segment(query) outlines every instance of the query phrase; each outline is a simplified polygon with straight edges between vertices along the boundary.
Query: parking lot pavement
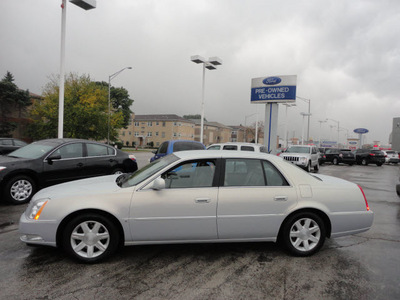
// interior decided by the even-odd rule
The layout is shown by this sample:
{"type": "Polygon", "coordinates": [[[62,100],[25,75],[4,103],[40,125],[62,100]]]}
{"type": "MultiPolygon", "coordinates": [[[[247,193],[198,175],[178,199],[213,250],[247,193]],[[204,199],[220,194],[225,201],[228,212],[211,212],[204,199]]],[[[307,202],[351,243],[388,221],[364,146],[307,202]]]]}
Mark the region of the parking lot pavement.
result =
{"type": "MultiPolygon", "coordinates": [[[[320,252],[311,257],[301,258],[290,256],[275,243],[245,243],[137,246],[124,248],[114,257],[103,263],[95,265],[77,264],[58,249],[40,247],[32,248],[19,241],[18,220],[26,205],[10,206],[0,202],[0,299],[225,299],[400,299],[400,246],[400,198],[396,195],[395,186],[398,181],[399,167],[386,165],[380,167],[370,166],[323,165],[319,173],[340,177],[354,182],[362,186],[375,216],[372,229],[362,234],[328,240],[320,252]]],[[[151,154],[135,153],[140,165],[145,165],[151,154]]]]}

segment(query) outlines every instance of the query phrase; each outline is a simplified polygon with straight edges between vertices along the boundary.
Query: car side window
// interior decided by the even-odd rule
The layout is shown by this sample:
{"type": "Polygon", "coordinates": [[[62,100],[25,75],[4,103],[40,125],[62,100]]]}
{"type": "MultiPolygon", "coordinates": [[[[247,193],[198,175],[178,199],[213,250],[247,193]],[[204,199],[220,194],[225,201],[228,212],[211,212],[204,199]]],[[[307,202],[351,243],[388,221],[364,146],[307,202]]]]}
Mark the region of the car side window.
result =
{"type": "Polygon", "coordinates": [[[260,160],[250,159],[226,159],[225,173],[224,182],[224,186],[265,186],[265,179],[262,165],[260,160]]]}
{"type": "Polygon", "coordinates": [[[5,140],[1,140],[1,144],[3,145],[12,146],[13,144],[12,140],[10,139],[3,139],[5,140]]]}
{"type": "Polygon", "coordinates": [[[75,143],[71,144],[68,144],[56,150],[53,154],[59,154],[61,157],[61,159],[82,158],[80,157],[83,157],[83,144],[81,143],[75,143]]]}
{"type": "Polygon", "coordinates": [[[87,156],[89,157],[102,156],[113,155],[114,153],[114,149],[105,145],[101,145],[88,143],[87,145],[86,143],[87,151],[87,156]]]}
{"type": "Polygon", "coordinates": [[[254,149],[254,147],[250,146],[241,146],[241,151],[254,151],[252,152],[256,151],[254,149]]]}
{"type": "Polygon", "coordinates": [[[263,161],[263,166],[264,168],[267,185],[268,186],[289,186],[288,182],[287,181],[284,177],[277,169],[277,168],[267,161],[263,161]]]}
{"type": "Polygon", "coordinates": [[[27,143],[19,140],[14,140],[14,144],[17,146],[22,146],[20,147],[25,146],[27,145],[27,143]]]}
{"type": "Polygon", "coordinates": [[[208,187],[212,187],[215,170],[216,162],[215,160],[194,160],[192,161],[188,161],[178,165],[178,166],[171,169],[161,175],[161,176],[165,181],[165,189],[178,188],[191,188],[208,187]]]}
{"type": "Polygon", "coordinates": [[[217,145],[213,145],[215,146],[211,146],[207,149],[210,150],[220,150],[221,146],[217,145]]]}
{"type": "Polygon", "coordinates": [[[157,152],[157,154],[166,154],[168,149],[168,142],[163,142],[165,143],[162,143],[157,152]]]}
{"type": "Polygon", "coordinates": [[[237,150],[237,146],[235,145],[225,145],[223,148],[223,150],[237,150]]]}

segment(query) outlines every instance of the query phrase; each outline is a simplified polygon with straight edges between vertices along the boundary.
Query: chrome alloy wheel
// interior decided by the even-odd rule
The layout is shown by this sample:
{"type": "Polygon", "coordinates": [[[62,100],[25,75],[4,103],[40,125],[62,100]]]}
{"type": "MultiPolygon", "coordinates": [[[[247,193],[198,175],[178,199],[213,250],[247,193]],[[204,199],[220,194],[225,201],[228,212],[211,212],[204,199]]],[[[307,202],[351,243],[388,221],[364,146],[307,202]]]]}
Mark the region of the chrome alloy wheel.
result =
{"type": "Polygon", "coordinates": [[[21,179],[16,181],[12,184],[12,185],[10,189],[10,194],[13,199],[17,201],[25,201],[31,196],[33,189],[32,183],[29,181],[25,179],[21,179]]]}
{"type": "Polygon", "coordinates": [[[110,234],[106,227],[101,223],[97,221],[84,221],[75,227],[71,234],[70,239],[71,246],[73,251],[79,256],[86,258],[93,258],[102,255],[108,248],[110,244],[110,234]]]}
{"type": "Polygon", "coordinates": [[[321,230],[316,221],[312,219],[308,218],[303,218],[296,221],[292,226],[290,230],[290,241],[294,248],[300,251],[309,251],[315,248],[318,244],[320,240],[321,236],[321,230]]]}

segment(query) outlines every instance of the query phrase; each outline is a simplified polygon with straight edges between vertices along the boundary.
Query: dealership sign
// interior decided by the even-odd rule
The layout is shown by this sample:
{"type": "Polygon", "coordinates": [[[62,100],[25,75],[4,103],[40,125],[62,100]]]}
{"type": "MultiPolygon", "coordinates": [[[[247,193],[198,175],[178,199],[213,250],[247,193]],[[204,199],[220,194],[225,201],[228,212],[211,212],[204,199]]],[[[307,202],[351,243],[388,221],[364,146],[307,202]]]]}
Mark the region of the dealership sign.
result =
{"type": "Polygon", "coordinates": [[[364,128],[356,128],[358,129],[354,129],[353,132],[359,134],[365,134],[369,132],[369,130],[364,128]]]}
{"type": "Polygon", "coordinates": [[[297,75],[291,75],[289,76],[277,76],[254,78],[252,79],[251,92],[251,103],[278,103],[295,102],[296,98],[296,89],[297,75]]]}

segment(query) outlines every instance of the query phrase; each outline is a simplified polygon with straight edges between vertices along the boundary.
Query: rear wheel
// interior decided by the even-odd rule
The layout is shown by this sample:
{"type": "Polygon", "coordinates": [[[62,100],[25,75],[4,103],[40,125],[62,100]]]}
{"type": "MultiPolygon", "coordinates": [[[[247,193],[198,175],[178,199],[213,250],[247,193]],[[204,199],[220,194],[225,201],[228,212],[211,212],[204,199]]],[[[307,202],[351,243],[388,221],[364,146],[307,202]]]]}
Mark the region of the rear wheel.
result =
{"type": "Polygon", "coordinates": [[[361,164],[367,166],[368,164],[368,162],[366,158],[363,158],[361,162],[361,164]]]}
{"type": "Polygon", "coordinates": [[[333,164],[336,165],[340,164],[338,163],[338,159],[335,157],[333,160],[333,164]]]}
{"type": "Polygon", "coordinates": [[[124,172],[125,171],[119,168],[116,169],[115,168],[112,172],[112,174],[123,174],[124,172]]]}
{"type": "Polygon", "coordinates": [[[282,234],[283,234],[282,239],[286,247],[293,255],[300,256],[308,256],[317,252],[323,245],[325,240],[326,232],[325,226],[321,218],[316,214],[312,212],[301,212],[290,217],[284,224],[282,234]]]}
{"type": "Polygon", "coordinates": [[[10,203],[15,204],[23,204],[29,202],[36,191],[36,186],[35,182],[31,177],[24,175],[20,175],[15,177],[14,177],[6,183],[4,191],[5,195],[5,199],[10,203]]]}
{"type": "Polygon", "coordinates": [[[319,163],[317,163],[314,167],[314,171],[317,172],[319,171],[319,163]]]}
{"type": "Polygon", "coordinates": [[[382,163],[378,163],[375,165],[379,166],[382,166],[382,163]]]}
{"type": "Polygon", "coordinates": [[[89,214],[84,214],[76,217],[69,222],[65,228],[63,235],[63,247],[69,255],[78,260],[87,263],[95,263],[108,257],[116,251],[119,245],[120,237],[117,228],[114,223],[104,216],[97,214],[91,213],[89,214]]]}
{"type": "Polygon", "coordinates": [[[307,166],[306,169],[307,172],[311,172],[311,161],[309,161],[307,166]]]}

